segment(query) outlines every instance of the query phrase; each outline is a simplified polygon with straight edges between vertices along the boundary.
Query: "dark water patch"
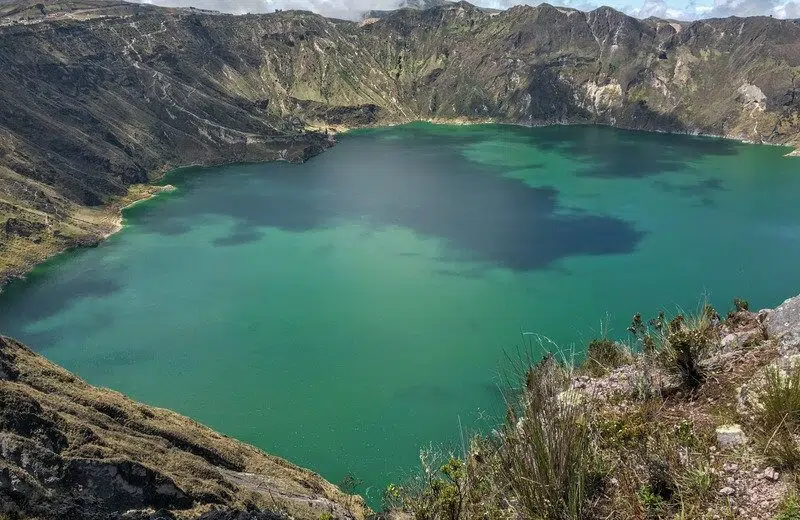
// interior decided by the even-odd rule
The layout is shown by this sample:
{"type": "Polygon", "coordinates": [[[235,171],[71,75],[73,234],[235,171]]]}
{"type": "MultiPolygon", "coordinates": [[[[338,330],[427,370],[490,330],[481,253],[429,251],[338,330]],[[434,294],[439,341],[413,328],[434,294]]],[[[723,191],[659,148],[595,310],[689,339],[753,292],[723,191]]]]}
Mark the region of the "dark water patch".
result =
{"type": "Polygon", "coordinates": [[[675,193],[687,197],[695,197],[708,198],[714,193],[726,190],[721,180],[716,178],[709,178],[696,181],[695,183],[681,184],[672,183],[662,180],[658,180],[654,181],[654,185],[665,192],[670,193],[675,193]]]}
{"type": "Polygon", "coordinates": [[[421,400],[426,401],[430,400],[443,401],[454,400],[458,398],[458,395],[450,389],[441,385],[431,384],[418,384],[403,389],[395,393],[395,397],[399,399],[417,401],[421,400]]]}
{"type": "Polygon", "coordinates": [[[92,363],[96,369],[107,369],[112,368],[137,366],[151,361],[155,358],[155,353],[151,350],[141,349],[135,350],[116,350],[109,352],[99,353],[93,358],[92,363]]]}
{"type": "MultiPolygon", "coordinates": [[[[47,351],[51,346],[60,344],[69,338],[82,337],[88,337],[97,333],[102,330],[118,326],[118,320],[114,313],[106,310],[93,310],[82,315],[80,320],[67,324],[49,324],[45,326],[41,325],[32,330],[24,327],[13,332],[17,338],[33,349],[47,351]]],[[[71,302],[69,294],[57,294],[50,297],[61,301],[61,310],[67,310],[71,302]]],[[[52,312],[49,316],[56,316],[52,312]]]]}
{"type": "Polygon", "coordinates": [[[213,246],[223,247],[227,247],[243,245],[259,241],[263,236],[263,234],[252,228],[246,228],[242,229],[237,229],[229,235],[212,240],[213,246]]]}
{"type": "Polygon", "coordinates": [[[27,332],[24,331],[14,332],[16,339],[22,341],[29,347],[38,351],[43,351],[48,347],[55,344],[69,337],[70,332],[64,327],[54,327],[43,331],[27,332]]]}
{"type": "Polygon", "coordinates": [[[123,288],[122,278],[109,272],[85,271],[74,277],[67,279],[57,279],[47,278],[34,273],[24,280],[20,280],[10,284],[6,290],[7,294],[0,301],[0,314],[5,313],[13,302],[16,312],[23,311],[30,321],[39,321],[58,314],[64,311],[81,300],[91,298],[101,299],[110,296],[123,288]],[[15,295],[23,293],[40,292],[48,294],[46,298],[37,299],[35,304],[26,305],[31,300],[25,299],[21,302],[15,302],[15,295]]]}
{"type": "Polygon", "coordinates": [[[146,212],[143,208],[136,208],[144,216],[137,218],[137,225],[164,236],[179,236],[188,233],[191,229],[191,224],[181,217],[182,213],[178,204],[174,204],[175,207],[170,208],[166,205],[154,214],[146,212]]]}
{"type": "Polygon", "coordinates": [[[337,246],[333,243],[327,243],[321,245],[314,248],[315,253],[319,255],[328,255],[334,252],[337,246]]]}
{"type": "Polygon", "coordinates": [[[468,279],[476,279],[483,278],[486,274],[488,270],[484,267],[472,267],[474,268],[462,269],[458,269],[438,268],[433,270],[434,273],[449,276],[468,279]]]}
{"type": "MultiPolygon", "coordinates": [[[[600,178],[623,178],[636,179],[671,172],[692,172],[690,162],[705,157],[734,156],[741,145],[731,140],[660,133],[645,133],[598,127],[585,127],[579,139],[570,138],[576,134],[574,128],[553,126],[539,129],[529,137],[531,144],[545,150],[556,150],[586,165],[578,170],[578,175],[600,178]]],[[[527,129],[517,129],[518,133],[527,129]]]]}
{"type": "MultiPolygon", "coordinates": [[[[227,246],[257,236],[259,227],[272,227],[296,233],[326,228],[345,222],[365,223],[375,230],[398,226],[424,236],[438,238],[448,246],[443,258],[454,261],[480,261],[520,271],[547,268],[559,260],[578,255],[626,254],[634,251],[642,235],[632,224],[616,218],[561,207],[558,202],[558,191],[551,187],[531,187],[522,181],[504,177],[502,170],[462,160],[459,147],[451,147],[438,140],[416,144],[412,151],[397,140],[377,141],[369,138],[371,156],[355,155],[334,149],[302,166],[279,164],[248,167],[249,176],[240,175],[237,179],[247,183],[247,189],[221,188],[224,193],[209,189],[194,193],[192,198],[197,210],[207,214],[223,215],[236,220],[235,236],[214,243],[227,246]],[[327,167],[332,162],[338,164],[335,172],[327,167]]],[[[171,234],[182,226],[179,215],[185,215],[186,207],[161,207],[159,214],[138,223],[156,233],[171,234]]],[[[359,146],[364,137],[355,136],[348,146],[359,146]]],[[[185,178],[191,187],[201,176],[185,178]]]]}

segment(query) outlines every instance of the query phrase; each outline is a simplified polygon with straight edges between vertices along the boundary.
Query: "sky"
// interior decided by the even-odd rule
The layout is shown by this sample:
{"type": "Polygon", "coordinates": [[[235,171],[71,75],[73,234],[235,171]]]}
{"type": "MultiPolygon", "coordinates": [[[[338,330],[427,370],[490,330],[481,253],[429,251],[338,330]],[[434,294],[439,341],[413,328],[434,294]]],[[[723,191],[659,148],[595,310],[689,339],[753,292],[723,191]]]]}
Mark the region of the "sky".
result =
{"type": "MultiPolygon", "coordinates": [[[[800,0],[548,0],[552,4],[571,7],[583,10],[590,10],[603,5],[608,5],[635,17],[644,18],[651,16],[683,20],[693,20],[701,18],[736,16],[771,15],[777,18],[800,18],[800,0]]],[[[210,9],[237,14],[271,12],[277,9],[306,9],[326,16],[358,20],[365,11],[374,9],[381,10],[398,8],[406,0],[142,0],[148,3],[169,6],[193,6],[199,8],[210,9]]],[[[467,0],[474,4],[485,7],[504,9],[520,4],[538,5],[542,0],[467,0]]]]}

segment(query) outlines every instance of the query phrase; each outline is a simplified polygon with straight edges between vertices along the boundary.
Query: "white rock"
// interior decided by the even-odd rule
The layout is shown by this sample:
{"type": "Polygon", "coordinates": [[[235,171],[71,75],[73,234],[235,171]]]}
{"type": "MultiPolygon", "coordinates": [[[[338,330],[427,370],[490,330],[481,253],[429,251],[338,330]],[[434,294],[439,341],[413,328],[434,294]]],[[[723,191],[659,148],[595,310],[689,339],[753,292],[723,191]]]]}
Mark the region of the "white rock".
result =
{"type": "Polygon", "coordinates": [[[727,425],[723,425],[716,428],[716,432],[717,442],[723,447],[739,446],[747,442],[747,439],[742,430],[741,426],[737,424],[731,424],[727,425]]]}
{"type": "Polygon", "coordinates": [[[719,490],[719,495],[726,496],[730,496],[735,494],[735,490],[731,487],[727,486],[719,490]]]}
{"type": "Polygon", "coordinates": [[[572,407],[581,405],[585,402],[586,398],[585,394],[575,389],[569,389],[559,393],[556,397],[557,401],[562,404],[568,407],[572,407]]]}
{"type": "Polygon", "coordinates": [[[763,477],[768,480],[775,481],[779,480],[780,474],[772,467],[768,467],[764,470],[763,475],[763,477]]]}
{"type": "Polygon", "coordinates": [[[764,322],[768,337],[777,339],[779,343],[779,352],[783,355],[790,355],[796,353],[800,343],[800,296],[786,300],[785,302],[768,314],[764,322]]]}

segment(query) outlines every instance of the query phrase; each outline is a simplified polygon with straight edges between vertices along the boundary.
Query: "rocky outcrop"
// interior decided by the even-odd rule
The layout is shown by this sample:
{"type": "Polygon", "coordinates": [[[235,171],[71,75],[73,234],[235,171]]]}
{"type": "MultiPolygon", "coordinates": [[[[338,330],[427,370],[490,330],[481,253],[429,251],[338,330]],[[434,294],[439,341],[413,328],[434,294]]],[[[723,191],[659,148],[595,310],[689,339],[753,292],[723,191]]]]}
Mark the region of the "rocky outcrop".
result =
{"type": "Polygon", "coordinates": [[[347,496],[317,475],[217,433],[175,413],[139,404],[113,391],[93,387],[11,339],[0,336],[0,518],[83,519],[144,519],[201,518],[205,520],[272,520],[289,517],[316,520],[326,513],[338,518],[363,519],[366,509],[361,498],[347,496]]]}
{"type": "Polygon", "coordinates": [[[800,296],[788,299],[775,309],[769,313],[765,321],[765,325],[767,334],[779,342],[781,352],[784,356],[797,354],[800,353],[800,296]]]}

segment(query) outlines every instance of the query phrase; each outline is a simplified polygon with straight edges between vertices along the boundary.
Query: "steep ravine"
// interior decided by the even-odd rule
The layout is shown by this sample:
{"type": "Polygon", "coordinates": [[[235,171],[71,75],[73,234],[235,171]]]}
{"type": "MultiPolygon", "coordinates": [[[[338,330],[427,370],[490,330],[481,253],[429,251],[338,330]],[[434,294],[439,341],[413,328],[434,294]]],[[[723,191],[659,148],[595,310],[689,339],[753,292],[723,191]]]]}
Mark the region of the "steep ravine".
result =
{"type": "Polygon", "coordinates": [[[99,0],[58,2],[14,2],[0,6],[0,89],[4,102],[0,107],[0,281],[22,273],[54,252],[71,246],[95,243],[119,226],[119,206],[152,193],[145,185],[169,168],[184,165],[277,160],[301,161],[333,144],[333,130],[420,120],[448,122],[494,121],[520,124],[597,123],[635,129],[712,134],[767,143],[800,144],[800,23],[763,17],[706,20],[690,23],[634,19],[607,7],[587,13],[544,5],[490,13],[463,2],[421,11],[406,9],[360,23],[328,19],[304,11],[238,16],[99,0]]]}

